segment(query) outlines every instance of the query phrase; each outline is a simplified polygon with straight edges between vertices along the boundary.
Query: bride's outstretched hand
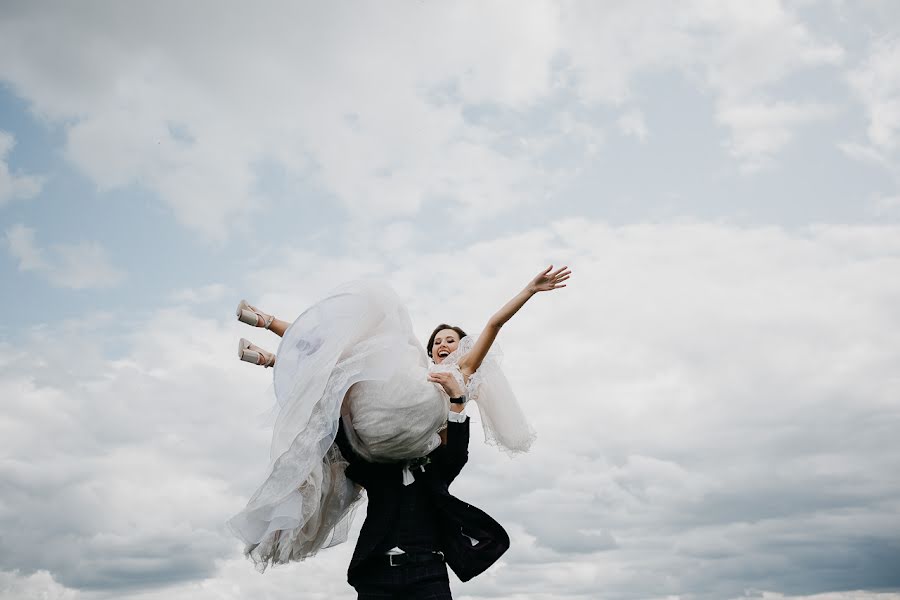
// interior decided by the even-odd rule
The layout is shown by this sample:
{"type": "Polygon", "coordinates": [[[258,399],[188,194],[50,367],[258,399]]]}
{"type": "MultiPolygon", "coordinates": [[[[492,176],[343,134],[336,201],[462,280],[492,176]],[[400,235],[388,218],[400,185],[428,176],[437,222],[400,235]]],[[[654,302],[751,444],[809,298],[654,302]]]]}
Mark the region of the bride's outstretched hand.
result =
{"type": "Polygon", "coordinates": [[[572,271],[566,266],[554,270],[552,264],[550,266],[538,274],[529,284],[527,289],[534,293],[545,291],[549,291],[560,288],[566,287],[564,282],[569,279],[572,271]]]}

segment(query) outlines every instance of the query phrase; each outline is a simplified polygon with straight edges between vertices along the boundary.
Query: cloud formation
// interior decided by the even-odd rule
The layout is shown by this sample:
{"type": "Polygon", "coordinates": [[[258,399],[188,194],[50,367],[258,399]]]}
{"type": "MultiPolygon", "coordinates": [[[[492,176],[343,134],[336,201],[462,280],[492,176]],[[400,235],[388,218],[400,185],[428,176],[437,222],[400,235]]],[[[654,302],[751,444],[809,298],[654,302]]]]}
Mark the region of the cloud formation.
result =
{"type": "Polygon", "coordinates": [[[0,129],[0,207],[13,200],[32,198],[40,192],[43,184],[43,179],[33,175],[15,174],[10,172],[7,159],[15,145],[15,139],[13,135],[0,129]]]}
{"type": "Polygon", "coordinates": [[[864,106],[868,120],[868,137],[870,142],[879,149],[887,151],[895,150],[900,142],[900,76],[896,67],[900,62],[900,39],[883,39],[873,42],[868,56],[860,67],[853,71],[849,77],[850,84],[864,106]]]}
{"type": "Polygon", "coordinates": [[[237,361],[235,346],[240,335],[274,351],[277,338],[234,322],[234,305],[241,296],[287,320],[345,279],[372,275],[389,281],[403,297],[423,338],[437,322],[458,323],[472,333],[537,270],[551,263],[575,267],[570,288],[534,299],[500,335],[506,371],[540,434],[533,453],[512,461],[474,439],[471,461],[453,489],[488,511],[508,527],[514,546],[494,569],[453,591],[471,600],[724,599],[898,600],[899,447],[896,438],[900,240],[897,2],[873,2],[534,1],[239,5],[164,2],[49,7],[33,2],[0,2],[0,207],[9,218],[3,228],[6,322],[0,352],[0,600],[194,600],[356,597],[343,579],[353,543],[325,551],[313,560],[257,575],[223,527],[263,476],[268,458],[271,373],[237,361]]]}
{"type": "Polygon", "coordinates": [[[113,266],[107,252],[99,243],[85,241],[68,244],[53,244],[48,251],[37,245],[35,237],[35,230],[21,224],[17,224],[7,230],[5,237],[8,251],[17,262],[19,271],[30,271],[39,274],[54,286],[77,290],[91,288],[107,288],[119,284],[125,277],[125,272],[113,266]]]}
{"type": "MultiPolygon", "coordinates": [[[[876,38],[871,42],[861,63],[851,70],[847,78],[849,86],[862,106],[867,122],[864,142],[858,137],[841,145],[841,149],[850,157],[875,165],[884,170],[893,179],[895,191],[900,181],[900,96],[900,77],[897,66],[900,62],[900,39],[893,35],[876,38]]],[[[880,217],[889,217],[896,214],[891,201],[892,190],[889,196],[881,195],[874,199],[870,206],[870,212],[880,217]]]]}
{"type": "MultiPolygon", "coordinates": [[[[831,226],[790,233],[778,228],[743,229],[711,224],[612,226],[601,222],[567,218],[546,228],[487,241],[458,251],[419,254],[397,268],[282,250],[280,270],[317,273],[317,279],[285,278],[278,269],[252,271],[258,303],[289,319],[332,284],[349,277],[373,273],[389,279],[409,303],[417,329],[425,334],[436,321],[451,320],[474,330],[544,263],[567,261],[577,274],[568,289],[537,297],[505,328],[500,341],[508,374],[540,433],[534,452],[512,461],[475,440],[470,464],[455,486],[456,494],[492,512],[512,532],[513,548],[488,575],[456,588],[472,598],[591,598],[600,588],[608,598],[739,598],[750,588],[800,596],[826,590],[896,587],[898,491],[890,474],[900,467],[900,455],[891,424],[898,419],[894,371],[900,348],[890,334],[900,325],[893,307],[900,288],[892,276],[900,260],[897,228],[831,226]],[[500,254],[517,256],[513,269],[483,259],[500,254]]],[[[268,589],[275,598],[292,593],[251,570],[221,525],[252,490],[267,460],[268,433],[262,425],[267,372],[236,361],[233,345],[240,334],[274,349],[274,338],[234,323],[229,302],[198,292],[209,300],[201,312],[184,304],[122,323],[118,314],[36,331],[3,354],[0,396],[11,400],[2,429],[4,511],[0,512],[4,541],[0,567],[26,578],[43,569],[62,585],[89,595],[113,589],[118,598],[228,597],[229,582],[243,590],[268,589]]],[[[351,597],[342,580],[350,545],[281,572],[302,579],[311,597],[351,597]]]]}
{"type": "Polygon", "coordinates": [[[720,121],[730,127],[735,134],[730,147],[731,154],[742,160],[742,169],[746,172],[752,172],[768,165],[774,155],[785,147],[792,139],[795,131],[799,126],[829,119],[834,116],[834,108],[825,105],[786,103],[766,103],[748,104],[735,102],[733,105],[720,109],[717,116],[720,121]]]}
{"type": "MultiPolygon", "coordinates": [[[[314,10],[288,3],[221,11],[206,3],[106,7],[101,11],[65,8],[49,13],[37,5],[23,5],[0,21],[0,75],[40,114],[66,130],[65,156],[103,191],[137,184],[152,190],[182,224],[214,240],[224,240],[237,223],[269,203],[260,174],[269,166],[306,181],[325,198],[334,198],[353,214],[384,220],[410,216],[439,203],[449,203],[461,217],[508,212],[562,188],[575,170],[555,166],[548,139],[566,140],[565,120],[550,120],[548,131],[524,133],[512,144],[505,124],[535,112],[581,114],[612,106],[626,109],[624,131],[642,140],[647,130],[635,118],[643,101],[636,89],[639,78],[662,71],[685,79],[714,100],[717,120],[728,129],[732,154],[747,171],[763,168],[791,140],[800,126],[827,118],[832,110],[813,100],[782,98],[778,86],[805,69],[839,66],[844,54],[840,46],[820,38],[791,10],[775,0],[753,4],[636,2],[598,5],[590,2],[461,4],[421,3],[402,11],[403,19],[381,6],[321,7],[314,10]],[[32,50],[65,44],[66,52],[45,53],[32,50]]],[[[589,124],[595,130],[617,125],[614,118],[589,124]]]]}

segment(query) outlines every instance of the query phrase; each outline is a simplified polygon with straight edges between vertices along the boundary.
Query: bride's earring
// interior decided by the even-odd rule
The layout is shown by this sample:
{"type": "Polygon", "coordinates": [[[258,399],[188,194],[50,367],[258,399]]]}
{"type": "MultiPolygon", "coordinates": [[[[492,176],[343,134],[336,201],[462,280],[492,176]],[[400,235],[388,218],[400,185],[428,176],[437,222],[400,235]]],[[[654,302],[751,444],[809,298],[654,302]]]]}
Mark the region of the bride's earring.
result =
{"type": "Polygon", "coordinates": [[[276,356],[274,353],[268,352],[253,344],[245,338],[241,338],[239,342],[239,356],[240,360],[267,367],[271,367],[275,364],[276,356]]]}

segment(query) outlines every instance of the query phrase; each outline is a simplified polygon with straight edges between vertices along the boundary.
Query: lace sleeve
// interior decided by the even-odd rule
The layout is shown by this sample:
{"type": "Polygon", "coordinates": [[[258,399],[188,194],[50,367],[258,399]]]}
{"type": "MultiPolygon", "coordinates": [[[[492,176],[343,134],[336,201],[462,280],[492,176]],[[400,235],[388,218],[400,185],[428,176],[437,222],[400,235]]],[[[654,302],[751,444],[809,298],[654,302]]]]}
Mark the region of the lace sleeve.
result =
{"type": "MultiPolygon", "coordinates": [[[[495,445],[512,454],[528,451],[536,436],[525,415],[500,365],[502,358],[502,352],[494,346],[488,353],[477,370],[470,376],[466,387],[468,400],[476,402],[480,413],[485,436],[485,440],[488,444],[495,445]]],[[[476,341],[473,336],[466,336],[460,342],[459,347],[444,360],[443,364],[458,365],[460,359],[471,351],[476,341]]]]}

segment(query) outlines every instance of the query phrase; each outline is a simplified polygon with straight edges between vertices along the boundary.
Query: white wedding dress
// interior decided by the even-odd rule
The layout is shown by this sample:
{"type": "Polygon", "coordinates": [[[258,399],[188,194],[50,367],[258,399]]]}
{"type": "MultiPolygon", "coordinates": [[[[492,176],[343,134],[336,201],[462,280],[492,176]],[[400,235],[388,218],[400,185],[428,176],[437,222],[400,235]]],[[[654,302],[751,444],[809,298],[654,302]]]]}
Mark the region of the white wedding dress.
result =
{"type": "MultiPolygon", "coordinates": [[[[242,511],[228,522],[231,530],[248,545],[246,551],[261,571],[268,565],[305,559],[321,549],[345,541],[362,490],[344,476],[345,462],[334,441],[345,395],[353,430],[346,432],[356,452],[372,462],[404,461],[426,455],[440,444],[438,432],[447,420],[448,397],[440,386],[426,381],[429,370],[449,371],[462,383],[457,361],[473,347],[471,337],[462,338],[459,348],[439,365],[434,365],[414,335],[406,308],[388,285],[373,280],[346,283],[304,312],[287,330],[278,349],[274,375],[274,390],[279,406],[273,432],[270,473],[242,511]]],[[[466,384],[468,399],[478,403],[486,440],[511,453],[525,452],[535,437],[499,365],[499,353],[491,352],[466,384]]]]}

